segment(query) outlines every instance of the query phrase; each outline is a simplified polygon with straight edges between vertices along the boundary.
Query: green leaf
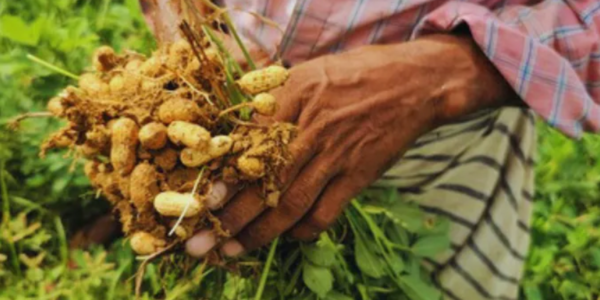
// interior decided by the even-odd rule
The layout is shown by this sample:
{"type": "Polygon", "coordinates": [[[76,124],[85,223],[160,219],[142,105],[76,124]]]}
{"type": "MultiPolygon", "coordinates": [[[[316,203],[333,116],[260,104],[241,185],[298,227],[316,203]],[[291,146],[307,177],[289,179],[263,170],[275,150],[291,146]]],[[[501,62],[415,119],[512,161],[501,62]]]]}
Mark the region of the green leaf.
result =
{"type": "Polygon", "coordinates": [[[38,282],[43,280],[44,276],[43,270],[39,268],[35,267],[37,268],[30,268],[26,270],[26,275],[27,279],[33,282],[38,282]]]}
{"type": "Polygon", "coordinates": [[[310,263],[306,262],[303,265],[303,280],[306,286],[312,291],[320,297],[324,298],[331,290],[333,286],[334,279],[330,269],[323,267],[314,265],[310,263]]]}
{"type": "Polygon", "coordinates": [[[413,300],[437,300],[441,298],[441,293],[438,289],[431,285],[427,283],[423,280],[415,276],[406,275],[400,277],[401,283],[403,289],[409,297],[413,300]]]}
{"type": "Polygon", "coordinates": [[[417,242],[412,246],[412,250],[415,255],[422,257],[430,257],[434,256],[438,254],[442,251],[449,248],[450,244],[450,240],[448,235],[434,235],[430,236],[426,236],[417,240],[417,242]]]}
{"type": "Polygon", "coordinates": [[[399,274],[405,270],[405,264],[403,260],[401,255],[397,254],[399,255],[394,255],[389,258],[391,260],[388,264],[388,265],[392,270],[394,273],[399,274]]]}
{"type": "Polygon", "coordinates": [[[416,232],[422,228],[424,224],[424,214],[418,206],[400,200],[386,205],[385,206],[386,215],[396,223],[400,224],[412,232],[416,232]]]}
{"type": "Polygon", "coordinates": [[[328,300],[353,300],[353,298],[351,297],[336,291],[330,291],[324,298],[328,300]]]}
{"type": "Polygon", "coordinates": [[[29,46],[33,46],[37,45],[40,38],[43,25],[45,19],[39,18],[29,26],[19,17],[10,15],[5,15],[0,18],[0,36],[10,39],[14,42],[24,44],[29,46]]]}
{"type": "Polygon", "coordinates": [[[328,267],[332,266],[335,261],[335,256],[336,250],[329,246],[325,245],[314,244],[303,248],[303,253],[307,259],[313,263],[318,266],[328,267]]]}
{"type": "Polygon", "coordinates": [[[385,275],[384,266],[382,262],[379,258],[375,252],[368,248],[366,243],[359,239],[355,239],[355,259],[358,266],[361,271],[367,275],[374,278],[380,278],[385,275]]]}
{"type": "Polygon", "coordinates": [[[591,258],[590,260],[593,265],[597,268],[600,268],[600,249],[596,248],[593,248],[591,251],[591,258]]]}
{"type": "Polygon", "coordinates": [[[523,287],[523,289],[525,296],[526,300],[542,300],[544,299],[538,286],[528,286],[530,285],[523,287]]]}

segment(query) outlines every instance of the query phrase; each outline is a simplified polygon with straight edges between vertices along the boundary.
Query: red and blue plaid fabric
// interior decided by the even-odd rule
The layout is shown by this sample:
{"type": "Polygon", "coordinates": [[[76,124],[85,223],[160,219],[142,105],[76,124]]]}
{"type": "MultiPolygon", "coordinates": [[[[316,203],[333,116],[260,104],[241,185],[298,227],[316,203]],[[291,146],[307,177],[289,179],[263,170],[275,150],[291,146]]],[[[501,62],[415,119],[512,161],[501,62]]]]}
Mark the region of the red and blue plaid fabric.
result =
{"type": "Polygon", "coordinates": [[[461,24],[468,24],[474,40],[520,96],[531,108],[551,124],[572,137],[579,137],[583,131],[600,131],[600,1],[588,0],[492,0],[450,1],[420,0],[228,0],[227,6],[240,9],[234,14],[237,24],[249,41],[262,45],[276,45],[282,58],[292,63],[297,63],[323,54],[341,51],[367,44],[380,44],[406,41],[431,32],[449,31],[461,24]],[[274,21],[278,26],[267,25],[247,11],[264,16],[274,21]]]}

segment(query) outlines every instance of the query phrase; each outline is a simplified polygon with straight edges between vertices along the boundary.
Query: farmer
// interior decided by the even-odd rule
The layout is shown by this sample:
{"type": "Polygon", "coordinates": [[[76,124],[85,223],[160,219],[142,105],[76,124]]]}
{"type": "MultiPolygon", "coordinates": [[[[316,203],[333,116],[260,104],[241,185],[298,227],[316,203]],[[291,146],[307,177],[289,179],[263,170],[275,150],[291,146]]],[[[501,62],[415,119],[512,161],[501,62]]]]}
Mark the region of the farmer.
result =
{"type": "MultiPolygon", "coordinates": [[[[256,188],[241,190],[216,182],[208,200],[232,238],[219,242],[210,230],[199,232],[186,243],[187,253],[200,257],[217,246],[225,255],[236,256],[268,244],[279,235],[286,234],[301,240],[313,239],[334,222],[350,199],[367,186],[395,187],[408,199],[415,201],[427,212],[450,218],[452,249],[426,263],[432,268],[447,299],[517,299],[519,281],[530,238],[529,229],[534,183],[534,156],[536,152],[534,112],[569,136],[579,137],[584,130],[597,131],[600,127],[600,1],[587,0],[541,1],[512,0],[506,1],[365,0],[231,1],[225,3],[246,43],[257,61],[282,60],[290,66],[290,77],[286,84],[273,92],[279,101],[279,110],[272,119],[260,122],[282,121],[297,123],[301,132],[292,145],[293,160],[290,168],[281,174],[284,192],[278,207],[266,209],[256,188]],[[275,22],[269,25],[249,12],[259,14],[275,22]]],[[[179,1],[159,0],[141,0],[146,19],[161,43],[177,38],[181,7],[179,1]]],[[[199,11],[208,9],[203,5],[197,4],[199,11]]]]}

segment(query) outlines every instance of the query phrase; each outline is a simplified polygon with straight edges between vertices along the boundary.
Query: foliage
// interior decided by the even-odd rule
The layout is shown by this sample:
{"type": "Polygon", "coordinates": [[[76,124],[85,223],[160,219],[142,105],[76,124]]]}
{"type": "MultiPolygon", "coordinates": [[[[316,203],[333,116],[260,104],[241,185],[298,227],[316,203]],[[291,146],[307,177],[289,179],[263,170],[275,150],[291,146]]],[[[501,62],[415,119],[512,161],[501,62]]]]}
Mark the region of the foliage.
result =
{"type": "Polygon", "coordinates": [[[539,156],[536,173],[536,199],[534,207],[534,218],[531,226],[532,236],[532,244],[527,263],[524,280],[522,284],[525,298],[529,300],[544,299],[597,299],[600,295],[600,245],[598,227],[600,223],[599,197],[600,169],[600,156],[597,151],[600,146],[600,139],[596,136],[588,135],[578,142],[572,141],[545,126],[539,126],[540,136],[539,156]]]}
{"type": "MultiPolygon", "coordinates": [[[[38,146],[46,134],[60,125],[55,121],[39,119],[24,122],[18,134],[7,130],[2,124],[10,117],[23,112],[44,110],[45,101],[63,87],[74,82],[27,59],[29,53],[74,73],[80,73],[88,64],[90,53],[101,44],[109,44],[118,50],[131,49],[147,54],[155,47],[139,12],[137,0],[30,0],[0,2],[0,168],[0,195],[3,215],[0,230],[0,299],[131,299],[134,292],[133,278],[139,265],[130,249],[120,239],[106,248],[99,247],[85,251],[68,249],[67,239],[79,226],[108,208],[89,191],[89,185],[76,162],[63,158],[61,153],[52,153],[44,160],[37,158],[38,146]]],[[[396,195],[387,191],[369,191],[353,203],[333,230],[321,235],[317,243],[303,244],[282,240],[274,247],[272,259],[268,259],[268,249],[239,261],[231,261],[217,269],[178,255],[170,254],[146,266],[142,298],[160,298],[253,299],[262,286],[262,299],[435,299],[439,294],[429,283],[416,255],[431,256],[447,247],[447,221],[428,219],[412,206],[395,199],[396,195]],[[265,260],[272,263],[263,270],[265,260]],[[261,287],[261,275],[266,279],[261,287]]],[[[596,227],[600,222],[598,206],[600,172],[599,161],[600,138],[588,136],[578,143],[570,140],[541,124],[537,176],[537,190],[532,229],[532,245],[523,282],[523,299],[597,299],[600,293],[600,246],[596,227]]]]}

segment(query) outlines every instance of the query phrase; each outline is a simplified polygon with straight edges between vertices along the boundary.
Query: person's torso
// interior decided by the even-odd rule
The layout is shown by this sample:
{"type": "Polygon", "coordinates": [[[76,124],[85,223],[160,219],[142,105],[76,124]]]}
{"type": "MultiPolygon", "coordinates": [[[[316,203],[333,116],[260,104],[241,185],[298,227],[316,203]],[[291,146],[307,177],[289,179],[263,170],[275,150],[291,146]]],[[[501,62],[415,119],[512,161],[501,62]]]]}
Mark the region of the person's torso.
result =
{"type": "MultiPolygon", "coordinates": [[[[328,53],[333,53],[364,45],[392,43],[411,40],[427,20],[428,14],[448,2],[447,0],[283,0],[227,0],[226,5],[230,9],[238,30],[245,37],[246,41],[255,44],[274,56],[278,55],[288,62],[296,63],[328,53]]],[[[515,4],[531,4],[541,1],[523,0],[472,0],[467,2],[476,3],[502,14],[510,14],[517,13],[512,9],[503,9],[515,4]]]]}

